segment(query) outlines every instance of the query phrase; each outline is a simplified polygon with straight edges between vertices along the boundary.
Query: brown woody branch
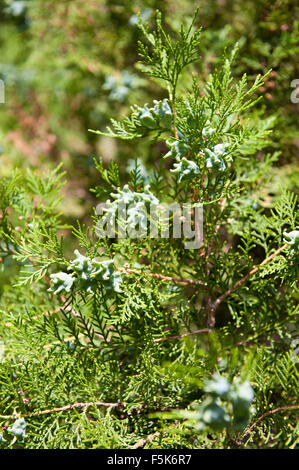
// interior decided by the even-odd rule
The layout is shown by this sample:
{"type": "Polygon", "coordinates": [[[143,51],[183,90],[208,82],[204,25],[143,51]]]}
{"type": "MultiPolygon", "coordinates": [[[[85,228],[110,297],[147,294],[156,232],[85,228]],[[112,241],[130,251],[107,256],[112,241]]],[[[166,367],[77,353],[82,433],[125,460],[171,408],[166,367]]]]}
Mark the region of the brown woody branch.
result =
{"type": "Polygon", "coordinates": [[[164,281],[179,283],[184,284],[195,285],[207,288],[207,283],[200,281],[199,281],[188,279],[177,278],[156,273],[148,272],[143,272],[136,269],[123,268],[117,267],[116,269],[119,271],[130,274],[135,274],[141,276],[153,277],[162,280],[166,280],[164,281]]]}
{"type": "Polygon", "coordinates": [[[195,335],[203,333],[210,333],[211,331],[210,329],[206,328],[205,329],[201,329],[195,330],[191,332],[184,333],[180,335],[174,336],[163,337],[154,339],[154,342],[161,342],[170,340],[174,340],[179,339],[193,335],[195,335]]]}
{"type": "Polygon", "coordinates": [[[133,445],[132,449],[136,449],[144,446],[147,442],[151,442],[153,440],[161,434],[160,432],[156,432],[152,434],[143,439],[139,440],[135,445],[133,445]]]}
{"type": "Polygon", "coordinates": [[[61,412],[73,409],[80,408],[87,408],[93,406],[114,407],[112,408],[120,407],[126,404],[123,402],[119,401],[115,403],[99,402],[95,402],[79,403],[69,404],[62,407],[55,408],[33,412],[25,414],[18,415],[14,414],[10,415],[0,415],[0,418],[8,419],[25,418],[37,416],[45,415],[57,412],[61,412]]]}
{"type": "Polygon", "coordinates": [[[295,410],[299,410],[299,405],[286,405],[288,406],[283,406],[266,412],[257,419],[243,434],[241,438],[241,442],[247,435],[249,435],[254,428],[265,418],[274,414],[279,413],[295,410]]]}
{"type": "Polygon", "coordinates": [[[254,275],[261,267],[267,264],[277,256],[285,249],[288,247],[288,244],[284,244],[271,255],[261,262],[258,266],[254,267],[251,271],[238,281],[230,288],[213,302],[211,303],[209,311],[210,311],[209,317],[210,321],[209,322],[209,326],[214,326],[215,322],[215,312],[219,305],[228,297],[240,287],[246,283],[248,279],[254,275]]]}

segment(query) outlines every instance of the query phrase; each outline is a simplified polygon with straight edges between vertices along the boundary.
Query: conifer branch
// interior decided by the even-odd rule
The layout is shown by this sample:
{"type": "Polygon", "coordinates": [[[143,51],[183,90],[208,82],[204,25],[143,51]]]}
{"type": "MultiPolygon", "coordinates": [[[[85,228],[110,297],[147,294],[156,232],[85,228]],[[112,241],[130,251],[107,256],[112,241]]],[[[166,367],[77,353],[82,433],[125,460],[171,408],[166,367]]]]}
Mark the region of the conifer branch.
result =
{"type": "Polygon", "coordinates": [[[116,269],[119,271],[130,274],[135,274],[141,276],[153,277],[159,279],[164,280],[170,282],[185,284],[195,285],[200,286],[206,288],[208,287],[207,283],[200,281],[199,281],[188,279],[177,278],[156,273],[146,272],[142,272],[136,269],[123,268],[117,267],[116,269]]]}
{"type": "Polygon", "coordinates": [[[200,329],[190,332],[185,333],[180,335],[164,337],[154,339],[154,342],[161,342],[166,341],[179,339],[190,336],[205,333],[210,333],[211,331],[211,329],[207,328],[203,329],[200,329]]]}
{"type": "Polygon", "coordinates": [[[168,90],[169,96],[170,105],[171,103],[173,122],[173,133],[175,138],[178,139],[177,122],[177,117],[175,99],[175,94],[173,91],[172,93],[169,85],[167,86],[168,90]]]}
{"type": "Polygon", "coordinates": [[[10,415],[0,415],[0,418],[5,419],[16,419],[16,417],[21,418],[26,418],[44,415],[71,410],[71,409],[82,408],[88,408],[92,406],[97,406],[109,407],[114,408],[124,406],[126,403],[119,401],[115,403],[104,402],[95,402],[79,403],[69,404],[62,407],[53,408],[24,414],[18,415],[14,414],[10,415]]]}
{"type": "Polygon", "coordinates": [[[258,272],[261,267],[266,265],[282,252],[282,251],[288,247],[288,243],[286,243],[278,249],[271,255],[265,259],[259,265],[255,267],[248,273],[244,277],[239,280],[230,288],[213,302],[211,303],[210,308],[210,325],[214,327],[215,321],[215,312],[216,310],[222,302],[240,287],[246,283],[248,279],[258,272]]]}
{"type": "Polygon", "coordinates": [[[154,432],[156,433],[151,434],[145,438],[138,441],[132,448],[133,449],[137,449],[144,446],[147,442],[151,442],[152,441],[157,437],[161,435],[161,433],[159,432],[154,432]]]}
{"type": "Polygon", "coordinates": [[[273,410],[269,410],[259,417],[243,434],[241,438],[240,444],[245,437],[251,433],[251,432],[261,421],[267,417],[277,413],[283,413],[288,411],[299,410],[299,406],[298,404],[296,405],[290,405],[279,407],[273,410]]]}

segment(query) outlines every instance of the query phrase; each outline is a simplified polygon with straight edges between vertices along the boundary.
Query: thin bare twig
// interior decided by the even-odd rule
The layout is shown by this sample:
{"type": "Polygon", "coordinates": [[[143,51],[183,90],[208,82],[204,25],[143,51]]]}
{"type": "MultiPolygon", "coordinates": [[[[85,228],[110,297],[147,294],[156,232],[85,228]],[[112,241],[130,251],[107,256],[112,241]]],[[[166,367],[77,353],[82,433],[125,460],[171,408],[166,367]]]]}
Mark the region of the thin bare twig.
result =
{"type": "Polygon", "coordinates": [[[210,307],[210,326],[214,326],[215,322],[215,312],[219,305],[236,290],[240,287],[263,266],[267,264],[277,256],[285,249],[288,247],[288,244],[284,244],[271,255],[261,262],[258,266],[254,267],[251,271],[238,281],[230,288],[213,302],[210,307]]]}
{"type": "Polygon", "coordinates": [[[286,405],[288,406],[284,406],[274,409],[275,410],[270,410],[266,412],[257,419],[243,434],[241,438],[242,441],[248,434],[250,434],[253,429],[265,418],[274,414],[281,412],[283,412],[295,410],[299,410],[299,405],[286,405]]]}
{"type": "Polygon", "coordinates": [[[195,330],[194,331],[181,334],[182,335],[163,337],[154,339],[154,342],[161,342],[170,340],[174,340],[179,339],[193,335],[195,335],[203,333],[209,333],[212,331],[208,328],[203,329],[195,330]]]}
{"type": "Polygon", "coordinates": [[[93,406],[115,407],[113,408],[119,407],[125,405],[125,403],[120,401],[115,403],[99,402],[95,402],[79,403],[69,404],[62,407],[38,411],[19,415],[20,414],[4,415],[0,415],[0,418],[7,419],[25,418],[44,415],[49,414],[56,412],[61,412],[77,408],[87,408],[93,406]]]}
{"type": "Polygon", "coordinates": [[[143,439],[139,440],[132,448],[132,449],[136,449],[144,446],[147,442],[151,442],[156,437],[160,436],[161,433],[160,432],[156,432],[152,434],[143,439]]]}
{"type": "Polygon", "coordinates": [[[123,268],[117,267],[116,269],[119,271],[130,274],[135,274],[141,276],[153,277],[161,280],[165,280],[165,281],[178,283],[185,284],[196,285],[207,288],[207,283],[200,281],[199,281],[188,279],[177,278],[156,273],[148,272],[143,272],[136,269],[123,268]]]}

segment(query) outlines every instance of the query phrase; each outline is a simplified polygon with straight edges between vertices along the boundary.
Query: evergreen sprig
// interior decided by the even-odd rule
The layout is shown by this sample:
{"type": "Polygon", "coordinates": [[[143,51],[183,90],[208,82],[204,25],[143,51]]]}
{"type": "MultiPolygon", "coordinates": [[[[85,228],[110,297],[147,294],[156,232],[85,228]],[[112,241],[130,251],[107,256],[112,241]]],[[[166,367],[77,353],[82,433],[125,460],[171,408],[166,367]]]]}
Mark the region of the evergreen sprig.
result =
{"type": "MultiPolygon", "coordinates": [[[[121,121],[112,121],[114,130],[98,134],[125,139],[153,139],[162,149],[157,167],[147,173],[136,155],[125,182],[117,164],[112,160],[106,169],[102,160],[94,160],[102,181],[92,192],[106,204],[104,215],[109,213],[121,220],[116,203],[127,202],[129,215],[125,228],[132,231],[139,222],[144,230],[141,237],[98,237],[97,224],[101,219],[94,213],[92,225],[78,223],[72,230],[72,251],[59,232],[70,228],[63,221],[59,208],[63,175],[58,168],[46,177],[18,171],[0,181],[0,238],[1,264],[7,281],[0,298],[0,447],[47,448],[133,448],[158,446],[162,448],[263,447],[273,446],[294,447],[298,445],[298,309],[298,201],[294,194],[282,187],[279,198],[267,190],[272,166],[280,154],[271,151],[271,129],[276,116],[266,118],[254,108],[258,100],[256,93],[267,76],[235,79],[232,69],[237,49],[233,48],[211,74],[202,90],[196,78],[181,72],[198,58],[200,30],[195,27],[196,17],[173,38],[166,30],[158,12],[155,31],[141,21],[140,26],[150,46],[140,44],[143,68],[150,76],[166,82],[169,97],[141,106],[133,105],[131,115],[121,121]],[[204,207],[204,238],[200,248],[185,249],[186,235],[151,238],[146,231],[149,222],[143,210],[151,204],[188,204],[193,211],[199,203],[204,207]],[[181,92],[180,82],[189,79],[189,92],[181,92]]],[[[174,215],[165,216],[172,230],[174,215]]]]}

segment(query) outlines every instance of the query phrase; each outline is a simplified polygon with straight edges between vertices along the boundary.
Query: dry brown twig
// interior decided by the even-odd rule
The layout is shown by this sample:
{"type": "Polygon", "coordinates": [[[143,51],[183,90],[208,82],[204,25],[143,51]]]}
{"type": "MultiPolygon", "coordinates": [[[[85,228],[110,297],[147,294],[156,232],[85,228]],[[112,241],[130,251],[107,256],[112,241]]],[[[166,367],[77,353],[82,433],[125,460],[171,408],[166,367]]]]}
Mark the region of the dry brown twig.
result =
{"type": "Polygon", "coordinates": [[[264,419],[267,417],[277,413],[295,410],[299,410],[299,405],[286,405],[288,406],[283,406],[275,409],[273,410],[269,410],[259,417],[243,434],[241,438],[241,442],[246,436],[250,434],[255,427],[264,419]]]}
{"type": "Polygon", "coordinates": [[[140,276],[151,277],[170,282],[172,282],[184,284],[195,285],[207,288],[207,283],[200,281],[189,279],[177,278],[156,273],[140,271],[136,269],[126,268],[117,267],[116,269],[121,272],[123,272],[129,274],[135,274],[140,276]]]}
{"type": "Polygon", "coordinates": [[[277,256],[285,249],[288,247],[288,244],[284,244],[271,255],[264,259],[260,264],[256,266],[248,273],[244,277],[239,280],[230,288],[213,302],[211,304],[209,309],[210,311],[209,315],[210,319],[210,327],[214,326],[215,322],[215,312],[216,310],[222,302],[240,287],[245,284],[247,280],[255,274],[263,266],[267,264],[277,256]]]}
{"type": "Polygon", "coordinates": [[[147,442],[151,442],[153,440],[161,434],[160,432],[156,432],[152,434],[143,439],[139,440],[132,448],[133,449],[137,449],[144,446],[147,442]]]}
{"type": "Polygon", "coordinates": [[[93,406],[97,406],[110,407],[114,408],[119,407],[126,404],[123,402],[119,401],[115,403],[99,402],[76,403],[65,405],[65,406],[33,412],[19,415],[20,414],[4,415],[0,415],[0,418],[6,419],[10,419],[25,418],[39,416],[49,414],[56,412],[61,412],[73,409],[80,408],[87,408],[93,406]]]}
{"type": "Polygon", "coordinates": [[[209,333],[212,331],[208,328],[204,328],[206,329],[201,329],[195,330],[191,332],[184,333],[180,335],[164,337],[154,339],[154,342],[161,342],[171,340],[180,339],[186,337],[203,333],[209,333]]]}

